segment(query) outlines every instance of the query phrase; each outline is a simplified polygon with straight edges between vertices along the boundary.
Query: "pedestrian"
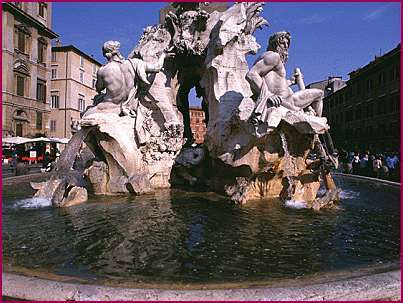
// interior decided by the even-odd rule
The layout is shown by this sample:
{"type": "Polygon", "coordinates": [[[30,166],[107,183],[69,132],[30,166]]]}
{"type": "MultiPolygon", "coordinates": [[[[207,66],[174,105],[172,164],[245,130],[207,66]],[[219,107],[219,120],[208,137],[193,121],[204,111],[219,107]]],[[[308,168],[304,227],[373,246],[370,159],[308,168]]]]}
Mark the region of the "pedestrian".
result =
{"type": "Polygon", "coordinates": [[[343,148],[340,152],[339,157],[339,163],[341,163],[341,170],[343,173],[347,173],[348,154],[346,150],[344,149],[343,148]]]}
{"type": "Polygon", "coordinates": [[[367,170],[368,166],[368,163],[369,159],[368,154],[365,154],[360,160],[360,174],[366,176],[368,176],[367,170]]]}
{"type": "Polygon", "coordinates": [[[43,162],[42,163],[42,167],[45,171],[49,171],[51,169],[49,169],[51,162],[50,153],[48,152],[46,152],[44,156],[43,162]]]}
{"type": "Polygon", "coordinates": [[[389,170],[385,162],[384,166],[383,164],[380,170],[380,174],[379,174],[381,179],[389,179],[389,170]]]}
{"type": "Polygon", "coordinates": [[[12,159],[11,163],[12,171],[15,175],[16,173],[16,169],[18,161],[18,154],[15,146],[13,146],[12,149],[11,156],[12,154],[12,159]]]}
{"type": "Polygon", "coordinates": [[[382,162],[380,157],[378,156],[377,155],[373,163],[373,171],[374,177],[379,178],[380,170],[382,166],[382,162]]]}
{"type": "Polygon", "coordinates": [[[375,177],[374,174],[373,167],[373,163],[375,160],[375,156],[371,153],[369,151],[368,166],[368,176],[371,177],[375,177]]]}
{"type": "Polygon", "coordinates": [[[352,164],[353,170],[353,174],[359,174],[360,164],[360,160],[359,153],[355,153],[354,157],[353,158],[352,164]]]}
{"type": "Polygon", "coordinates": [[[396,154],[397,153],[390,153],[386,158],[386,164],[388,168],[391,179],[396,180],[396,170],[399,160],[399,159],[396,154]]]}

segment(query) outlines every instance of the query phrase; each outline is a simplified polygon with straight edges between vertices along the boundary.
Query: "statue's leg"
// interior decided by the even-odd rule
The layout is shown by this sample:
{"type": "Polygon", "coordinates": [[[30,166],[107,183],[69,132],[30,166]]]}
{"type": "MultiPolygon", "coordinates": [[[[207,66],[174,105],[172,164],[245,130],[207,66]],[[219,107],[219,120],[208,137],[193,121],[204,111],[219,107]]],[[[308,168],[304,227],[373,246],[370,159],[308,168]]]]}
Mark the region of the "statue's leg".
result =
{"type": "Polygon", "coordinates": [[[168,101],[157,101],[157,103],[156,103],[162,114],[164,118],[166,124],[178,124],[180,123],[174,108],[172,104],[168,101]]]}
{"type": "Polygon", "coordinates": [[[306,90],[302,90],[295,92],[292,96],[294,104],[294,105],[302,109],[303,109],[309,106],[312,106],[316,113],[318,117],[322,116],[323,107],[323,103],[322,98],[323,100],[324,93],[322,90],[318,89],[304,89],[306,90]]]}

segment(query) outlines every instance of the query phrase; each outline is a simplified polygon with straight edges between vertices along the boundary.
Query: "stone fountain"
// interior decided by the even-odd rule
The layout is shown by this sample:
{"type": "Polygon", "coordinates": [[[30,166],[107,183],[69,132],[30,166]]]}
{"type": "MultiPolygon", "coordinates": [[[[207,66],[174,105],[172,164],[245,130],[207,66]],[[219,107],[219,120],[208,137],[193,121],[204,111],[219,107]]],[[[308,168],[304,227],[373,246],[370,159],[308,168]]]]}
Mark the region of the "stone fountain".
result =
{"type": "Polygon", "coordinates": [[[87,201],[88,192],[96,195],[145,194],[164,188],[183,187],[193,190],[206,190],[218,193],[241,205],[255,199],[278,197],[286,201],[301,201],[309,208],[334,207],[338,199],[338,192],[330,174],[330,168],[337,164],[331,156],[332,149],[329,140],[327,119],[322,116],[322,90],[305,89],[302,72],[298,68],[290,79],[286,79],[285,68],[292,35],[287,32],[280,32],[270,36],[268,48],[249,70],[245,56],[256,54],[260,47],[252,33],[268,24],[260,15],[264,3],[237,3],[225,11],[208,13],[200,8],[198,3],[175,4],[176,11],[168,13],[164,25],[145,27],[143,36],[126,59],[119,52],[120,43],[116,41],[105,42],[102,51],[108,62],[98,71],[96,87],[98,94],[94,99],[94,104],[85,111],[80,122],[80,129],[73,137],[62,154],[50,179],[42,183],[31,183],[37,191],[35,196],[49,198],[56,207],[68,206],[87,201]],[[203,147],[193,145],[190,131],[187,94],[194,86],[201,97],[206,115],[207,133],[203,147]],[[322,181],[328,191],[323,197],[316,196],[322,181]],[[310,160],[309,156],[314,153],[318,156],[316,160],[310,160]],[[295,92],[290,87],[294,85],[298,86],[295,92]]]}

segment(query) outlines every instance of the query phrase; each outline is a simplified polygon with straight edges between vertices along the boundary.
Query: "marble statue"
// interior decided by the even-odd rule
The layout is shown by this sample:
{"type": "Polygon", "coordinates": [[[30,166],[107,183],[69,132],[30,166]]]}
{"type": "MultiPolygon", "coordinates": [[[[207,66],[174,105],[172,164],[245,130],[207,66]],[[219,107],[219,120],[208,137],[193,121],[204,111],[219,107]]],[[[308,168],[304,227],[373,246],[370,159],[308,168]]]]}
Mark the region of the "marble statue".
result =
{"type": "Polygon", "coordinates": [[[166,17],[166,25],[172,29],[170,30],[174,33],[172,39],[175,50],[180,54],[192,54],[201,55],[203,52],[206,46],[200,37],[201,33],[206,30],[206,25],[209,15],[206,11],[202,10],[198,7],[198,3],[190,3],[183,5],[183,3],[173,3],[173,7],[179,8],[176,12],[169,12],[166,17]]]}
{"type": "Polygon", "coordinates": [[[290,80],[286,78],[285,67],[291,40],[289,32],[279,32],[270,37],[267,52],[263,53],[249,70],[246,57],[257,53],[260,47],[253,34],[268,24],[261,14],[264,2],[238,2],[223,12],[215,11],[208,13],[201,9],[198,3],[174,3],[175,11],[168,13],[165,24],[146,27],[141,38],[126,59],[120,52],[120,43],[116,41],[105,41],[102,50],[107,62],[98,72],[96,87],[98,93],[92,106],[83,114],[76,132],[61,157],[62,161],[48,182],[32,185],[37,191],[36,195],[50,198],[55,206],[64,207],[85,201],[88,194],[146,194],[158,189],[179,186],[192,189],[214,191],[241,205],[253,199],[272,198],[303,201],[308,208],[317,209],[334,206],[339,196],[330,174],[330,168],[322,159],[310,160],[311,153],[328,154],[318,135],[326,134],[329,128],[326,117],[322,117],[322,91],[315,89],[305,89],[301,72],[297,68],[290,80]],[[190,126],[188,96],[193,87],[203,99],[203,108],[206,112],[207,132],[203,146],[193,146],[190,126]],[[321,182],[325,184],[329,194],[317,196],[321,182]],[[289,87],[298,84],[299,90],[295,92],[289,87]]]}
{"type": "MultiPolygon", "coordinates": [[[[175,108],[175,102],[174,98],[175,94],[176,82],[175,76],[169,68],[162,69],[162,66],[150,77],[151,83],[148,84],[146,93],[142,94],[143,104],[146,108],[147,103],[152,103],[156,105],[163,116],[165,129],[173,135],[178,134],[182,134],[183,130],[182,122],[180,116],[175,108]],[[165,85],[168,81],[172,85],[165,85]]],[[[129,55],[129,61],[140,61],[151,67],[159,67],[164,61],[160,58],[167,58],[165,62],[174,59],[175,53],[168,52],[171,39],[170,33],[164,28],[159,26],[150,26],[144,29],[144,32],[138,44],[129,55]]],[[[136,124],[141,124],[139,119],[136,124]]]]}
{"type": "Polygon", "coordinates": [[[318,117],[322,116],[323,103],[322,100],[325,93],[319,89],[302,89],[294,93],[288,86],[301,82],[302,73],[295,73],[291,80],[286,80],[286,75],[285,64],[288,58],[288,51],[291,41],[291,35],[287,32],[278,32],[270,37],[267,51],[260,56],[246,76],[247,79],[251,86],[252,90],[257,97],[256,106],[253,115],[253,119],[258,123],[264,123],[268,117],[267,108],[273,106],[277,107],[282,106],[292,111],[297,111],[305,109],[311,106],[318,117]]]}
{"type": "Polygon", "coordinates": [[[147,78],[147,73],[158,73],[162,68],[165,57],[164,51],[156,64],[151,64],[139,59],[124,59],[119,50],[120,46],[120,42],[116,41],[106,41],[102,47],[103,55],[109,62],[100,68],[97,73],[96,90],[98,94],[94,99],[95,106],[101,103],[112,103],[116,105],[120,105],[121,111],[121,115],[130,115],[135,117],[137,108],[139,88],[141,84],[150,86],[150,84],[147,78]],[[105,94],[101,92],[105,90],[105,94]]]}

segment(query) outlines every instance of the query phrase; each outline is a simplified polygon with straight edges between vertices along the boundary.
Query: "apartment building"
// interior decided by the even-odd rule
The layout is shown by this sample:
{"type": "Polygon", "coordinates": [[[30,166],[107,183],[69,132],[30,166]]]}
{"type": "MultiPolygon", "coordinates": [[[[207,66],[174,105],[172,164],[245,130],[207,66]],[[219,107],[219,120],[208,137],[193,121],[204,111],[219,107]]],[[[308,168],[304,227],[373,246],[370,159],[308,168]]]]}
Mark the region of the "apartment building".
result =
{"type": "Polygon", "coordinates": [[[52,2],[3,2],[2,7],[2,131],[2,136],[14,136],[35,137],[48,135],[50,110],[50,72],[51,50],[51,40],[59,36],[51,30],[52,2]]]}
{"type": "Polygon", "coordinates": [[[204,142],[204,138],[207,131],[205,120],[205,115],[204,111],[200,108],[195,107],[191,107],[189,108],[190,116],[190,125],[193,136],[195,143],[200,144],[204,142]]]}
{"type": "Polygon", "coordinates": [[[66,138],[71,138],[78,124],[81,115],[85,110],[87,106],[92,105],[94,96],[96,95],[95,85],[97,72],[101,65],[97,60],[72,45],[58,46],[52,47],[51,66],[51,100],[50,104],[51,110],[49,126],[49,132],[51,137],[66,138]]]}
{"type": "Polygon", "coordinates": [[[328,117],[331,128],[330,132],[337,147],[349,150],[358,150],[362,151],[369,150],[373,152],[400,151],[400,44],[382,56],[377,57],[366,65],[349,73],[350,78],[343,88],[324,98],[324,116],[328,117]]]}

